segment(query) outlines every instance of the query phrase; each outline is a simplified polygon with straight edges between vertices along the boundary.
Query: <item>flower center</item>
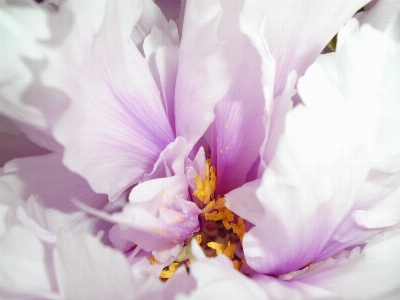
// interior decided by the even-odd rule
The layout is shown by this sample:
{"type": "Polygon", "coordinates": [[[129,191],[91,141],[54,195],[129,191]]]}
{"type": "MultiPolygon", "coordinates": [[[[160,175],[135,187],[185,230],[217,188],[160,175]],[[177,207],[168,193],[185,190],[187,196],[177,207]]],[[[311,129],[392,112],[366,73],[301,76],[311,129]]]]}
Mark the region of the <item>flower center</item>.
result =
{"type": "MultiPolygon", "coordinates": [[[[205,177],[202,181],[198,175],[195,176],[197,187],[193,194],[198,200],[197,205],[203,210],[199,217],[200,223],[200,232],[194,233],[194,237],[207,256],[212,257],[222,253],[232,261],[234,267],[238,270],[244,262],[244,258],[242,250],[242,242],[246,227],[244,220],[225,207],[225,199],[219,195],[215,196],[216,183],[217,181],[215,168],[211,164],[211,159],[206,160],[206,172],[205,177]]],[[[169,279],[181,263],[188,267],[192,259],[189,241],[184,247],[180,256],[169,266],[165,268],[160,274],[160,278],[165,279],[169,279]]]]}

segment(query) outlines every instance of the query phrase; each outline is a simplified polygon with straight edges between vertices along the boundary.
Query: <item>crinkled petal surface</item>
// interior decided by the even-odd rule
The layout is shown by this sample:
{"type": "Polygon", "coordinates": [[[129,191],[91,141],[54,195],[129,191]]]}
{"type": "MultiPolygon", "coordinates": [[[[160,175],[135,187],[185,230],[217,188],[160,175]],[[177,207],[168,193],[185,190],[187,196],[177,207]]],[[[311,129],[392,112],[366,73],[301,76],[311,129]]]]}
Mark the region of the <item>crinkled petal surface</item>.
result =
{"type": "MultiPolygon", "coordinates": [[[[265,217],[244,238],[244,249],[248,264],[259,272],[273,274],[284,274],[300,268],[324,254],[324,249],[337,228],[349,214],[356,200],[356,196],[368,174],[370,163],[375,157],[374,150],[376,146],[383,115],[379,89],[384,60],[380,52],[386,49],[382,47],[369,52],[365,55],[373,55],[376,64],[365,64],[365,58],[357,55],[343,54],[351,60],[338,60],[334,66],[338,66],[337,70],[331,65],[327,66],[323,65],[328,59],[336,57],[339,53],[324,57],[310,68],[298,84],[299,93],[306,106],[298,106],[286,116],[285,131],[279,144],[274,158],[264,174],[262,184],[257,194],[266,211],[265,217]],[[360,80],[354,81],[354,76],[360,80]]],[[[353,41],[354,45],[364,45],[363,32],[378,38],[378,32],[365,27],[361,34],[353,41]]],[[[373,43],[369,35],[366,43],[373,43]]]]}

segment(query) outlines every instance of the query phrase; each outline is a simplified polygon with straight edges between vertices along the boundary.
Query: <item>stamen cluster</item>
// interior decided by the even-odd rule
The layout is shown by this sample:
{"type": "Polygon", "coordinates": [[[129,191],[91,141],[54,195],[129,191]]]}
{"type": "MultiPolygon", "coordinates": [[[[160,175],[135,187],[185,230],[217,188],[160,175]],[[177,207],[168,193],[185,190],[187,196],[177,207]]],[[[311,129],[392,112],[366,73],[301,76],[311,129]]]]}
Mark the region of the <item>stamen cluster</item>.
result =
{"type": "MultiPolygon", "coordinates": [[[[241,250],[243,237],[246,232],[246,226],[244,220],[240,217],[236,215],[225,206],[225,199],[219,195],[215,198],[215,192],[217,179],[215,167],[211,165],[211,159],[206,160],[206,170],[205,177],[202,181],[198,175],[195,176],[197,187],[193,194],[197,199],[197,204],[202,210],[200,217],[201,229],[194,237],[207,256],[212,257],[218,254],[223,254],[231,260],[235,268],[239,270],[244,261],[238,254],[241,250]]],[[[190,243],[184,247],[181,255],[169,266],[162,271],[160,278],[165,279],[169,279],[177,269],[179,265],[183,263],[188,267],[190,263],[189,255],[184,254],[187,250],[190,243]]]]}

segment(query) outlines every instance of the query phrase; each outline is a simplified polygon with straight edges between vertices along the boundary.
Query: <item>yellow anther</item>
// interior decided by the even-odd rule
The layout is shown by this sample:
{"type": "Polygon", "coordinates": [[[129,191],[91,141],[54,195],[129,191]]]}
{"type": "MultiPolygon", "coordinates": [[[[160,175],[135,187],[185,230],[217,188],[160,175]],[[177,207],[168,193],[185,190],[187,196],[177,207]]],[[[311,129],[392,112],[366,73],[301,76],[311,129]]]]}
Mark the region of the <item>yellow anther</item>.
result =
{"type": "Polygon", "coordinates": [[[242,264],[241,262],[237,260],[233,260],[233,265],[235,269],[239,271],[242,264]]]}
{"type": "Polygon", "coordinates": [[[206,213],[205,215],[205,219],[207,220],[218,221],[223,219],[223,213],[221,212],[214,211],[211,213],[206,213]]]}
{"type": "Polygon", "coordinates": [[[216,209],[225,208],[225,202],[226,204],[225,198],[220,198],[222,197],[218,196],[215,207],[213,208],[216,209]]]}
{"type": "Polygon", "coordinates": [[[214,204],[215,204],[215,200],[212,200],[212,202],[211,200],[203,210],[203,214],[209,213],[213,208],[214,204]]]}
{"type": "Polygon", "coordinates": [[[216,186],[216,173],[215,168],[211,165],[211,161],[209,158],[206,162],[206,169],[204,181],[201,181],[199,176],[197,174],[195,177],[197,188],[194,192],[193,195],[194,195],[202,202],[207,205],[214,196],[214,194],[216,186]]]}
{"type": "Polygon", "coordinates": [[[160,275],[160,278],[163,279],[170,279],[176,271],[179,266],[179,263],[175,262],[172,263],[172,264],[168,266],[168,270],[163,270],[160,275]]]}
{"type": "Polygon", "coordinates": [[[206,244],[212,249],[216,250],[217,254],[223,253],[224,249],[225,251],[225,246],[226,245],[215,242],[210,242],[206,244]]]}
{"type": "Polygon", "coordinates": [[[236,244],[232,244],[229,242],[228,241],[228,246],[226,248],[223,252],[223,254],[227,256],[228,258],[232,260],[234,257],[236,248],[236,244]]]}
{"type": "Polygon", "coordinates": [[[200,235],[196,235],[196,237],[195,237],[198,244],[201,244],[202,240],[202,236],[200,235]]]}
{"type": "Polygon", "coordinates": [[[157,261],[155,257],[153,255],[151,258],[151,264],[153,264],[153,265],[157,263],[157,261]]]}

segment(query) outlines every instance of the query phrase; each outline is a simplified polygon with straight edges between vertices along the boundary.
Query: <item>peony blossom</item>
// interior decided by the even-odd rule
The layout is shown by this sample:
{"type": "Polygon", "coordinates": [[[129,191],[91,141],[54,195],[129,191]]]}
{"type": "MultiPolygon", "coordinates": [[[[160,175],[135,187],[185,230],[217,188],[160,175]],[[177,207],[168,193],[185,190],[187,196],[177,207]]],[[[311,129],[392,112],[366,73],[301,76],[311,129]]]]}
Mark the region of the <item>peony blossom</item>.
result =
{"type": "Polygon", "coordinates": [[[0,176],[1,206],[1,293],[4,298],[85,299],[201,299],[212,297],[229,297],[235,299],[379,299],[395,299],[400,291],[398,280],[400,237],[398,229],[400,221],[400,123],[400,6],[392,1],[271,1],[173,1],[167,6],[159,1],[45,1],[40,4],[25,0],[1,4],[1,109],[2,135],[8,144],[1,156],[4,165],[0,176]],[[336,52],[320,54],[337,31],[336,52]]]}

